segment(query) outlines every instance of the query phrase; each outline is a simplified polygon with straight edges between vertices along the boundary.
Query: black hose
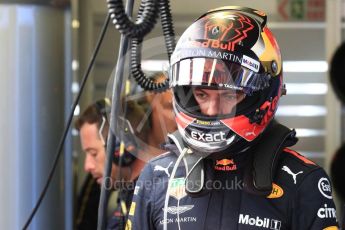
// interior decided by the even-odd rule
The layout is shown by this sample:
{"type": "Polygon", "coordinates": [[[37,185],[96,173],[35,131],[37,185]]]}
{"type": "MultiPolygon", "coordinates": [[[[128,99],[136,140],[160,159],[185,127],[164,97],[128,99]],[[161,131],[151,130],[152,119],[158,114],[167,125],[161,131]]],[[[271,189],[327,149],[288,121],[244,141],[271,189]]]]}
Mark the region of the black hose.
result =
{"type": "Polygon", "coordinates": [[[163,82],[158,83],[151,79],[147,77],[141,68],[141,52],[142,40],[136,39],[132,39],[131,60],[131,72],[133,77],[136,81],[143,89],[151,91],[159,91],[157,92],[163,91],[167,89],[169,85],[169,81],[168,78],[163,82]]]}
{"type": "MultiPolygon", "coordinates": [[[[141,87],[146,90],[153,91],[161,92],[166,90],[169,86],[169,81],[168,77],[164,82],[156,83],[145,75],[141,68],[141,45],[142,39],[136,38],[132,38],[131,57],[131,71],[134,78],[141,87]]],[[[175,40],[175,36],[170,9],[169,0],[159,0],[159,9],[161,20],[162,27],[169,60],[175,48],[176,43],[175,40]]],[[[141,12],[139,11],[137,20],[141,20],[142,15],[140,14],[141,12]]]]}
{"type": "Polygon", "coordinates": [[[137,18],[136,23],[133,23],[130,18],[125,12],[122,0],[107,0],[110,14],[116,27],[120,32],[128,37],[132,38],[131,57],[131,62],[130,64],[131,72],[134,78],[141,87],[146,90],[159,92],[164,91],[169,87],[169,79],[167,78],[164,82],[158,83],[148,78],[141,69],[141,43],[144,37],[153,27],[156,22],[157,12],[159,10],[163,32],[169,60],[171,55],[173,52],[176,44],[175,40],[175,36],[169,2],[169,0],[143,0],[140,5],[137,18]]]}
{"type": "Polygon", "coordinates": [[[107,0],[109,12],[116,29],[117,29],[123,34],[130,38],[137,37],[135,38],[143,37],[152,30],[156,22],[157,15],[157,4],[156,0],[142,0],[140,7],[142,10],[140,20],[138,20],[134,24],[125,12],[122,0],[107,0]]]}
{"type": "Polygon", "coordinates": [[[169,60],[174,50],[176,45],[174,27],[173,28],[172,17],[169,2],[168,0],[159,0],[159,9],[161,20],[162,27],[165,40],[166,47],[169,60]]]}

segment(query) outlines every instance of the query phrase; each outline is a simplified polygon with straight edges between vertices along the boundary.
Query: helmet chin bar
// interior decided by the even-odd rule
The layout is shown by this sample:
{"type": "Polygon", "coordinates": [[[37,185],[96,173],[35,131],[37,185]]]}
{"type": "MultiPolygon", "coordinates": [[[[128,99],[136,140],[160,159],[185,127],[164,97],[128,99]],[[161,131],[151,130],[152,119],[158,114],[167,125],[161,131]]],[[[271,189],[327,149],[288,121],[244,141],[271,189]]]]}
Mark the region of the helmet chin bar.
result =
{"type": "Polygon", "coordinates": [[[199,137],[199,140],[195,139],[192,137],[188,135],[183,135],[184,139],[189,145],[191,148],[197,150],[197,154],[198,153],[202,155],[208,155],[217,152],[222,151],[226,149],[232,144],[235,139],[235,135],[232,135],[230,138],[221,140],[221,141],[206,142],[205,143],[206,139],[200,140],[204,136],[208,137],[215,136],[209,133],[198,133],[199,137]]]}

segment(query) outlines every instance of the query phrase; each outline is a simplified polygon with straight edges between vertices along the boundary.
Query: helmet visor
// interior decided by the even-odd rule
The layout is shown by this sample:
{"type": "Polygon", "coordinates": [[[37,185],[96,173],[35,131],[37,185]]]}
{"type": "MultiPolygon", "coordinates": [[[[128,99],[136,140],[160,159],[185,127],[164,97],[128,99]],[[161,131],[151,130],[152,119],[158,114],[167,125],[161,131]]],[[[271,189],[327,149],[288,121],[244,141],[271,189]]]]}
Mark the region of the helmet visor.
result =
{"type": "Polygon", "coordinates": [[[123,117],[119,117],[117,121],[117,128],[115,131],[115,135],[119,138],[115,139],[117,140],[116,146],[119,147],[120,145],[120,141],[124,142],[124,143],[126,147],[131,146],[138,147],[138,144],[136,140],[137,138],[135,134],[135,132],[131,124],[127,119],[123,117]]]}
{"type": "Polygon", "coordinates": [[[269,82],[270,76],[265,73],[259,73],[257,65],[253,59],[251,63],[248,59],[244,62],[242,59],[242,65],[219,59],[207,58],[193,58],[181,60],[172,66],[170,71],[171,83],[173,87],[178,86],[196,86],[213,87],[236,90],[237,91],[241,91],[250,96],[253,92],[265,89],[269,86],[269,82]]]}
{"type": "Polygon", "coordinates": [[[237,108],[238,104],[245,100],[248,96],[241,91],[238,91],[230,89],[216,89],[208,87],[197,86],[195,87],[187,87],[177,86],[175,92],[175,99],[179,107],[183,109],[190,114],[193,114],[193,117],[206,118],[222,118],[233,117],[237,112],[237,108]]]}

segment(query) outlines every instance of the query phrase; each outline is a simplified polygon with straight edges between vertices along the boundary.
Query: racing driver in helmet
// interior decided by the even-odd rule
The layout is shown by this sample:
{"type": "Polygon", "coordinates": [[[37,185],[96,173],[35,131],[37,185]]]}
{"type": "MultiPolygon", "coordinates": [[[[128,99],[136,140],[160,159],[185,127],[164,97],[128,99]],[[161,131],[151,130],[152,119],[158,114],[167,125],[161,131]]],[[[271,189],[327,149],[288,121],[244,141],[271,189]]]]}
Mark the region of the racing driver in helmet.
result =
{"type": "Polygon", "coordinates": [[[169,74],[170,83],[174,93],[174,109],[178,129],[175,133],[169,134],[170,143],[166,145],[168,152],[151,160],[143,170],[137,182],[126,226],[130,229],[272,229],[278,230],[291,229],[338,229],[335,206],[333,201],[330,180],[322,168],[290,148],[297,142],[295,132],[275,121],[274,117],[280,97],[285,94],[280,49],[272,33],[266,25],[267,18],[264,12],[248,8],[231,6],[214,9],[201,16],[182,35],[171,58],[169,74]]]}

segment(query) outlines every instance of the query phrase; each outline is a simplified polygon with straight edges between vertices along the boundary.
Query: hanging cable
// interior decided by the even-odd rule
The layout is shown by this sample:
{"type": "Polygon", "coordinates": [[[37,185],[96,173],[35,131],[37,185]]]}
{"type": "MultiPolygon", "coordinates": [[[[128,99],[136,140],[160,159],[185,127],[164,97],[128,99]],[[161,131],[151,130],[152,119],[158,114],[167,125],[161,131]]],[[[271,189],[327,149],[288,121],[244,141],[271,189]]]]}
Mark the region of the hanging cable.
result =
{"type": "Polygon", "coordinates": [[[111,14],[112,21],[115,25],[115,28],[119,30],[123,34],[127,36],[132,38],[134,37],[138,38],[139,37],[143,37],[152,30],[156,22],[157,14],[157,7],[156,0],[142,0],[140,7],[142,10],[142,16],[140,21],[133,23],[126,13],[123,5],[122,0],[107,0],[109,12],[110,16],[111,14]]]}
{"type": "Polygon", "coordinates": [[[94,51],[86,72],[83,77],[80,86],[80,90],[77,95],[72,107],[69,117],[62,136],[60,140],[54,161],[45,185],[41,193],[37,202],[22,229],[27,229],[30,224],[40,205],[45,196],[52,179],[58,163],[65,141],[68,132],[72,122],[74,114],[75,109],[78,104],[85,85],[95,61],[97,55],[106,33],[108,24],[109,24],[110,18],[109,14],[108,14],[105,21],[94,51]]]}
{"type": "Polygon", "coordinates": [[[131,72],[133,77],[136,81],[143,89],[151,91],[161,92],[169,88],[169,81],[168,77],[164,82],[154,82],[153,80],[146,76],[141,67],[141,44],[145,33],[137,32],[139,25],[145,26],[147,12],[153,13],[149,15],[154,19],[151,26],[153,27],[155,22],[155,18],[152,14],[158,9],[161,18],[161,22],[169,61],[175,47],[175,36],[169,2],[168,0],[162,0],[154,1],[154,5],[150,3],[152,2],[148,0],[141,2],[137,17],[136,24],[134,24],[129,20],[127,15],[124,15],[123,10],[122,0],[118,1],[112,1],[108,0],[108,9],[114,19],[113,22],[119,30],[122,33],[131,37],[132,38],[131,57],[131,72]],[[109,2],[113,3],[110,6],[109,2]]]}
{"type": "MultiPolygon", "coordinates": [[[[168,78],[163,82],[156,83],[152,79],[147,77],[141,68],[141,56],[142,38],[135,38],[132,40],[131,59],[131,68],[132,76],[143,89],[151,91],[161,92],[166,90],[169,86],[169,80],[168,78]]],[[[158,2],[161,21],[168,56],[169,60],[174,50],[176,44],[175,40],[175,36],[170,9],[169,1],[165,0],[159,0],[158,2]]],[[[138,14],[138,19],[140,22],[140,14],[138,14]]]]}
{"type": "Polygon", "coordinates": [[[172,18],[169,1],[167,0],[159,0],[159,10],[161,19],[161,23],[165,40],[167,51],[169,61],[171,56],[174,51],[176,45],[174,28],[173,25],[172,18]]]}

